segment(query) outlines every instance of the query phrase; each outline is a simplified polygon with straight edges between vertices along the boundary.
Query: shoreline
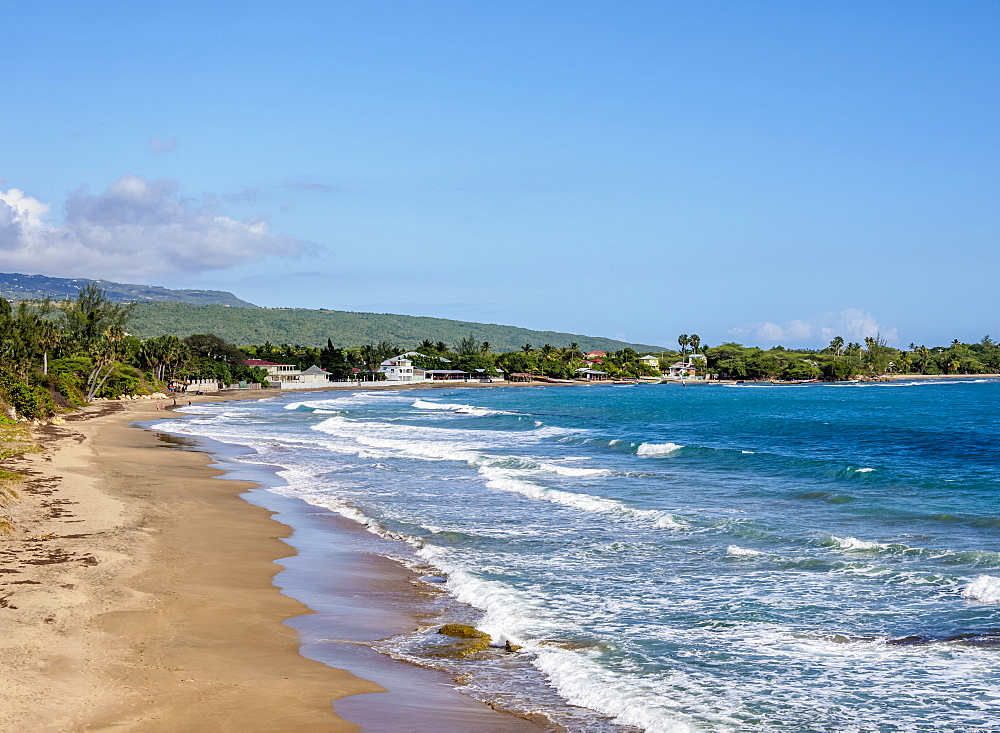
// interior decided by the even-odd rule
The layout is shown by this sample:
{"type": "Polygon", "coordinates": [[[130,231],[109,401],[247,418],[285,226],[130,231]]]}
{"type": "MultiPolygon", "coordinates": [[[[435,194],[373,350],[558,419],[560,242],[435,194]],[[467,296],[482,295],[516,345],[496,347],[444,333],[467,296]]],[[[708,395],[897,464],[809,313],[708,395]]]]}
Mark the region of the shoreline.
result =
{"type": "MultiPolygon", "coordinates": [[[[458,691],[446,674],[383,656],[364,642],[415,628],[413,573],[394,561],[357,547],[356,538],[369,533],[333,513],[266,491],[267,481],[241,478],[212,447],[171,445],[154,425],[165,417],[153,400],[102,401],[64,417],[65,423],[36,426],[31,431],[46,452],[13,459],[11,467],[27,474],[20,501],[4,510],[16,519],[17,533],[0,541],[0,618],[6,621],[0,656],[8,675],[0,694],[0,712],[8,730],[56,731],[115,728],[170,731],[202,729],[206,723],[220,730],[403,730],[422,714],[438,730],[537,730],[554,727],[497,711],[458,691]],[[310,581],[304,574],[311,565],[334,569],[320,581],[310,581]],[[285,579],[308,592],[297,600],[284,593],[285,579]],[[320,522],[328,534],[316,542],[305,525],[320,522]]],[[[367,389],[353,384],[304,390],[235,390],[200,396],[178,395],[177,402],[206,403],[262,399],[290,394],[367,389]]],[[[495,382],[460,384],[379,384],[376,389],[551,387],[572,384],[495,382]]],[[[996,379],[999,375],[892,375],[896,379],[996,379]]]]}
{"type": "MultiPolygon", "coordinates": [[[[374,730],[405,729],[406,708],[432,703],[423,713],[446,723],[440,730],[541,730],[537,724],[493,709],[453,689],[445,675],[384,657],[364,667],[390,681],[390,689],[318,660],[307,649],[321,637],[330,640],[329,627],[315,628],[317,621],[331,619],[284,593],[274,577],[296,560],[293,529],[274,517],[278,512],[253,499],[255,492],[270,494],[258,484],[229,476],[205,448],[175,450],[157,434],[155,424],[142,427],[132,423],[164,418],[153,400],[103,401],[65,417],[65,422],[32,429],[44,452],[11,461],[27,478],[19,487],[23,498],[9,508],[18,529],[0,544],[0,617],[6,621],[0,656],[7,674],[0,696],[0,711],[7,729],[42,731],[124,729],[159,731],[199,730],[356,731],[362,727],[335,714],[336,700],[350,699],[351,716],[374,730]]],[[[385,558],[349,559],[345,554],[340,571],[368,601],[378,602],[383,584],[398,595],[413,592],[402,567],[385,558]]],[[[385,619],[412,629],[414,620],[402,612],[373,607],[358,625],[371,634],[386,630],[385,619]]],[[[200,403],[267,398],[277,390],[245,390],[180,398],[200,403]]],[[[333,595],[332,606],[351,597],[333,595]]]]}

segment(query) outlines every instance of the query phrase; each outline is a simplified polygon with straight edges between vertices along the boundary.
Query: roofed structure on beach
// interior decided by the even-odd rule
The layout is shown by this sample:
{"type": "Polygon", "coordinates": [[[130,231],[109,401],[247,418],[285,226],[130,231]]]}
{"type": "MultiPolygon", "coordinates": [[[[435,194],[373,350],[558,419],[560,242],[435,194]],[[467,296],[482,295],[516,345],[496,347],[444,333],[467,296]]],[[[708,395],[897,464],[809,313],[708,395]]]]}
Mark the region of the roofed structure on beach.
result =
{"type": "Polygon", "coordinates": [[[319,384],[329,381],[330,373],[323,369],[317,365],[313,365],[307,369],[298,373],[295,380],[296,381],[303,384],[319,384]]]}
{"type": "Polygon", "coordinates": [[[461,370],[424,370],[425,379],[437,380],[460,379],[468,378],[469,373],[461,370]]]}
{"type": "Polygon", "coordinates": [[[690,363],[683,361],[678,361],[668,367],[670,377],[684,377],[695,376],[697,372],[697,367],[690,363]]]}
{"type": "Polygon", "coordinates": [[[404,354],[395,357],[391,357],[381,362],[378,372],[385,375],[386,381],[405,382],[410,382],[414,381],[414,375],[413,362],[404,354]]]}
{"type": "Polygon", "coordinates": [[[270,361],[259,359],[245,359],[244,364],[248,366],[254,367],[283,366],[290,366],[294,367],[294,365],[282,364],[270,361]]]}
{"type": "Polygon", "coordinates": [[[275,379],[284,376],[290,376],[299,372],[296,366],[292,364],[282,364],[260,359],[247,359],[243,361],[246,366],[253,367],[262,368],[266,370],[269,378],[275,379]]]}

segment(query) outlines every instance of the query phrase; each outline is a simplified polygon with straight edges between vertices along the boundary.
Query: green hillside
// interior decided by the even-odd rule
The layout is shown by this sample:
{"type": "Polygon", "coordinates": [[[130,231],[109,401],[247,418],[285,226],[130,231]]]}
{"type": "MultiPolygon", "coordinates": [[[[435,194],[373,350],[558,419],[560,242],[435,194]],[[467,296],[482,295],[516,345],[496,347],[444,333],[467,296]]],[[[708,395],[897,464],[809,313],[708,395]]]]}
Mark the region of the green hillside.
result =
{"type": "Polygon", "coordinates": [[[96,283],[104,292],[107,298],[115,302],[183,302],[201,305],[225,305],[241,308],[257,308],[254,304],[245,301],[226,291],[202,290],[175,290],[157,286],[119,283],[105,280],[93,280],[82,278],[72,279],[14,273],[0,273],[0,296],[14,301],[29,300],[40,300],[48,297],[54,300],[62,300],[68,297],[76,297],[81,288],[92,282],[96,283]]]}
{"type": "Polygon", "coordinates": [[[142,339],[166,334],[182,337],[197,333],[213,333],[236,345],[262,344],[267,341],[277,345],[284,343],[305,346],[325,346],[328,338],[338,347],[353,347],[387,340],[402,347],[411,347],[426,339],[453,344],[472,333],[477,340],[489,342],[493,352],[513,351],[528,343],[537,347],[547,343],[560,347],[576,341],[583,351],[595,350],[614,351],[628,346],[642,353],[664,350],[659,346],[628,343],[608,338],[426,317],[302,309],[235,308],[214,305],[198,306],[185,303],[146,303],[138,304],[129,323],[129,331],[142,339]]]}

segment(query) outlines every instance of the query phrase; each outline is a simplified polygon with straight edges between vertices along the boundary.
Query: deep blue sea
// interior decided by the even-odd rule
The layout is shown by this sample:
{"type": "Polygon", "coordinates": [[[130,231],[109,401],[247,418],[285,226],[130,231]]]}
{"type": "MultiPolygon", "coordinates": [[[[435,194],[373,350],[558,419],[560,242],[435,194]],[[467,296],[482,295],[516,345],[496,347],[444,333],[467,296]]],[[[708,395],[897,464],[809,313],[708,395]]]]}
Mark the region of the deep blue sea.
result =
{"type": "Polygon", "coordinates": [[[267,400],[196,406],[157,428],[251,447],[243,461],[280,467],[277,492],[338,512],[383,538],[384,552],[439,580],[470,620],[501,645],[507,640],[525,649],[461,662],[439,658],[437,625],[382,643],[383,652],[461,674],[469,693],[524,711],[540,711],[573,731],[1000,731],[1000,380],[945,380],[875,384],[577,387],[368,391],[284,394],[267,400]]]}

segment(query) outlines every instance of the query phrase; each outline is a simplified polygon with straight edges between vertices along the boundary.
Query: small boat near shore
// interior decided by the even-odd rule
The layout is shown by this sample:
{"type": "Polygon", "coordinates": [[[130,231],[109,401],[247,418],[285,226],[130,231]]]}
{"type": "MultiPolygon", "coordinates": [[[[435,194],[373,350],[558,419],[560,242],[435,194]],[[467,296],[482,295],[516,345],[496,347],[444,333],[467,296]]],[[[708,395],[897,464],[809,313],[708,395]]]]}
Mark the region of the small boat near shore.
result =
{"type": "Polygon", "coordinates": [[[771,380],[770,383],[773,386],[790,386],[806,384],[816,383],[820,380],[814,379],[810,379],[808,380],[771,380]]]}

